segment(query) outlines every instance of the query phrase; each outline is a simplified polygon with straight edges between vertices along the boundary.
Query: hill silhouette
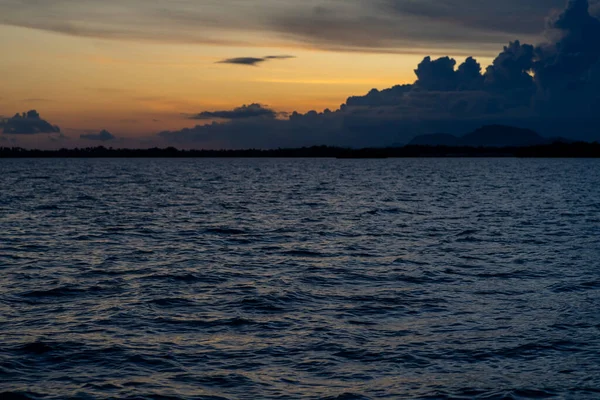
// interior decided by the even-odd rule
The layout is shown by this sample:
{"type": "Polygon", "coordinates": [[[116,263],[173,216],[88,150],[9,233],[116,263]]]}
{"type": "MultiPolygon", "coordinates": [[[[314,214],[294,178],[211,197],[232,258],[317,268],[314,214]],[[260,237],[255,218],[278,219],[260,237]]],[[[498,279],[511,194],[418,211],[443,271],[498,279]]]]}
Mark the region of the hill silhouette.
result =
{"type": "Polygon", "coordinates": [[[532,130],[502,125],[486,125],[472,132],[460,137],[449,134],[435,134],[416,136],[408,145],[431,146],[457,146],[480,147],[516,147],[537,146],[546,144],[550,144],[557,141],[567,141],[560,138],[555,138],[551,139],[545,138],[532,130]]]}

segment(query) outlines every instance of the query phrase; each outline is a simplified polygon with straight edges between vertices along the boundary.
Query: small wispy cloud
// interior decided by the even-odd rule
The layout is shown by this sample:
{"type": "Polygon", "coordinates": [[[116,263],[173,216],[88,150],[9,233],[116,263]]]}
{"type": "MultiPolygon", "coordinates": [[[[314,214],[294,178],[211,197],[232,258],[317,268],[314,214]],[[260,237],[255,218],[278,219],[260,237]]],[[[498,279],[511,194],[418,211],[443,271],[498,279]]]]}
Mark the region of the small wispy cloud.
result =
{"type": "Polygon", "coordinates": [[[94,134],[84,134],[80,135],[81,140],[82,139],[89,140],[106,142],[107,141],[115,140],[116,138],[114,135],[109,132],[105,130],[102,130],[101,132],[94,134]]]}
{"type": "Polygon", "coordinates": [[[263,58],[267,60],[276,59],[281,59],[279,60],[288,59],[292,59],[297,57],[290,55],[273,55],[271,56],[267,56],[263,58]]]}
{"type": "Polygon", "coordinates": [[[274,118],[277,116],[277,112],[269,108],[257,103],[254,103],[249,105],[245,105],[235,108],[232,110],[206,111],[189,116],[188,118],[196,120],[219,119],[237,120],[261,117],[266,118],[274,118]]]}
{"type": "Polygon", "coordinates": [[[297,58],[295,56],[287,55],[269,55],[271,56],[259,57],[261,58],[255,57],[241,57],[225,59],[217,62],[217,63],[222,64],[229,64],[247,66],[256,66],[264,62],[272,60],[281,60],[297,58]]]}

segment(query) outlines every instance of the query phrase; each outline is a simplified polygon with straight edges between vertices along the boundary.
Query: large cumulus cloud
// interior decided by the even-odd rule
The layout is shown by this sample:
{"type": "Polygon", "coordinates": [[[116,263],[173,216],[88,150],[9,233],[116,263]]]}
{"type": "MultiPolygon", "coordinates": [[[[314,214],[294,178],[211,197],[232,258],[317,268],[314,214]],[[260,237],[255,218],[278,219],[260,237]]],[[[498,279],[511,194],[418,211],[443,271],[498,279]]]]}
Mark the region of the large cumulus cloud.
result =
{"type": "Polygon", "coordinates": [[[538,100],[545,111],[556,113],[568,113],[572,115],[588,116],[596,113],[600,104],[599,92],[600,86],[600,21],[589,14],[587,0],[570,0],[567,9],[550,20],[548,34],[552,38],[557,38],[557,40],[537,47],[533,65],[536,82],[541,92],[538,100]]]}
{"type": "Polygon", "coordinates": [[[160,135],[180,144],[232,147],[272,147],[323,144],[362,146],[406,143],[417,134],[441,132],[457,133],[491,123],[509,124],[535,129],[548,136],[563,136],[584,139],[600,139],[600,118],[597,114],[600,104],[600,21],[590,14],[588,0],[570,0],[563,11],[555,13],[547,22],[545,32],[546,40],[537,46],[514,41],[505,46],[485,72],[475,58],[471,57],[460,63],[449,57],[434,59],[427,57],[414,70],[417,78],[414,84],[397,86],[383,90],[372,89],[367,95],[350,97],[337,111],[293,113],[287,119],[235,120],[196,127],[176,132],[165,132],[160,135]]]}

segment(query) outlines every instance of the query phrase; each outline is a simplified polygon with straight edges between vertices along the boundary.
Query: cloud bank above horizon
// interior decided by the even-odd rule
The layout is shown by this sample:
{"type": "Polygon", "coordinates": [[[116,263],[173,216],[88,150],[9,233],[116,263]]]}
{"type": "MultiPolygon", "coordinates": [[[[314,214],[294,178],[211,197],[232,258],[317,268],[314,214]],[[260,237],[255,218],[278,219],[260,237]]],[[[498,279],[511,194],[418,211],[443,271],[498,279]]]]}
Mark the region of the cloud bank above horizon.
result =
{"type": "Polygon", "coordinates": [[[43,30],[76,36],[128,40],[140,40],[175,43],[194,43],[257,46],[291,44],[313,48],[352,51],[383,51],[400,52],[414,49],[451,48],[476,55],[489,52],[498,45],[515,39],[534,40],[543,29],[549,12],[563,7],[563,0],[446,0],[442,1],[426,0],[330,0],[308,1],[284,0],[180,0],[176,3],[165,0],[48,0],[43,1],[21,0],[4,0],[0,5],[0,24],[43,30]]]}
{"type": "MultiPolygon", "coordinates": [[[[296,147],[322,144],[348,146],[383,146],[408,143],[415,135],[431,133],[463,133],[488,124],[504,124],[533,129],[547,136],[560,136],[588,140],[600,140],[598,111],[600,103],[600,21],[594,14],[596,3],[591,4],[586,0],[570,0],[564,9],[550,12],[538,45],[526,44],[518,40],[511,41],[495,58],[492,64],[484,70],[474,56],[461,63],[450,57],[425,57],[415,69],[416,81],[412,84],[399,85],[383,90],[374,89],[362,96],[351,96],[336,110],[283,113],[256,101],[240,107],[184,113],[186,119],[206,121],[203,125],[160,133],[151,140],[170,145],[200,148],[296,147]]],[[[438,3],[423,1],[417,6],[414,2],[379,0],[369,3],[358,0],[349,0],[348,4],[364,7],[384,6],[387,14],[407,12],[433,18],[468,20],[468,14],[439,7],[456,4],[453,0],[438,3]]],[[[472,3],[470,16],[474,15],[473,11],[494,9],[486,2],[472,3]]],[[[469,25],[475,27],[483,24],[478,13],[476,20],[470,20],[469,25]]],[[[494,27],[504,14],[500,13],[497,20],[490,17],[490,26],[494,27]]],[[[339,2],[331,0],[320,2],[334,8],[339,2]]],[[[526,13],[510,13],[515,21],[526,13]]],[[[530,10],[538,10],[537,2],[531,2],[530,10]]],[[[24,133],[47,133],[42,130],[31,132],[24,128],[24,133]]],[[[241,65],[253,65],[245,58],[241,65]]],[[[516,7],[516,1],[504,3],[516,7]]],[[[521,29],[527,37],[527,29],[524,25],[521,29]]],[[[212,5],[220,10],[219,2],[212,5]]],[[[329,11],[320,10],[325,16],[329,11]]],[[[70,3],[65,0],[54,3],[70,3]]],[[[271,59],[264,57],[251,60],[271,59]]],[[[13,4],[24,2],[13,0],[13,4]]]]}
{"type": "MultiPolygon", "coordinates": [[[[375,146],[405,143],[418,134],[440,132],[456,133],[471,130],[485,124],[499,123],[531,128],[549,136],[558,135],[581,139],[600,139],[597,111],[600,105],[600,20],[590,15],[588,0],[571,0],[563,11],[550,16],[545,33],[546,40],[537,46],[513,41],[496,57],[492,65],[484,71],[474,57],[470,57],[460,65],[450,57],[434,59],[426,57],[415,70],[417,78],[414,84],[402,85],[379,91],[374,89],[366,95],[350,97],[337,111],[293,113],[286,119],[278,119],[273,112],[265,118],[230,118],[226,122],[203,125],[172,132],[161,132],[161,137],[184,146],[208,144],[231,148],[297,146],[321,144],[360,146],[375,146]]],[[[228,113],[221,110],[220,115],[226,119],[228,113]]]]}

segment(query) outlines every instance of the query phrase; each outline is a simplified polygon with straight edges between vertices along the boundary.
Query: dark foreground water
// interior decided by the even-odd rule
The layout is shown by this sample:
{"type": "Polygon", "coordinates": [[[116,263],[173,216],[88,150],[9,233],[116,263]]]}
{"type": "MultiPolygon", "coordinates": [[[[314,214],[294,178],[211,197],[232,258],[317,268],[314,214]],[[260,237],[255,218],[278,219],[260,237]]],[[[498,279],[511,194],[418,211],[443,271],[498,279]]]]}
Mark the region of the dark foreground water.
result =
{"type": "Polygon", "coordinates": [[[600,398],[600,161],[580,160],[453,159],[411,160],[0,160],[0,399],[354,399],[405,398],[451,399],[600,398]]]}

